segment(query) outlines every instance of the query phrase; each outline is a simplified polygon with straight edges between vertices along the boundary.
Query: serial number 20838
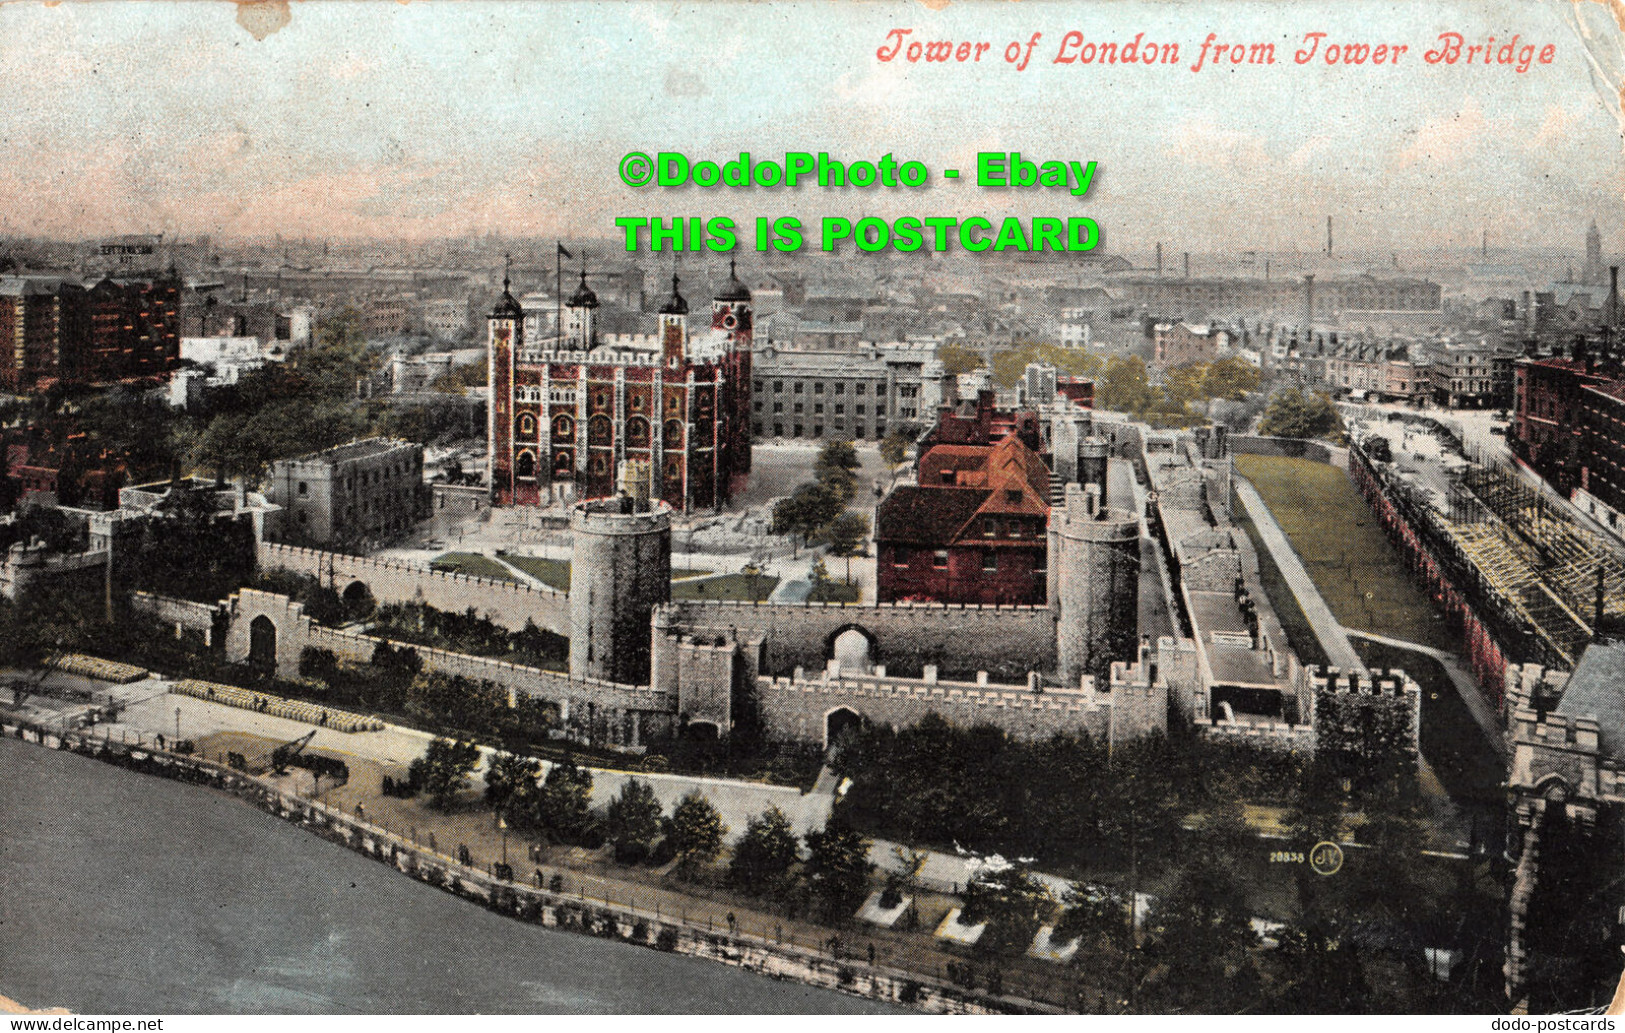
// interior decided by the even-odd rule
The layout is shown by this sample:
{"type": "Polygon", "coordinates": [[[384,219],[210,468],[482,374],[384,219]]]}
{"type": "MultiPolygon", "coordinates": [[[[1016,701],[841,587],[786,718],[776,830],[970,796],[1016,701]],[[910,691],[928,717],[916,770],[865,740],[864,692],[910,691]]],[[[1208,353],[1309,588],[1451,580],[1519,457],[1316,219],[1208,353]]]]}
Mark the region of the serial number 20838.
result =
{"type": "Polygon", "coordinates": [[[1270,853],[1269,861],[1273,863],[1305,863],[1306,859],[1305,855],[1301,852],[1289,851],[1274,851],[1270,853]]]}

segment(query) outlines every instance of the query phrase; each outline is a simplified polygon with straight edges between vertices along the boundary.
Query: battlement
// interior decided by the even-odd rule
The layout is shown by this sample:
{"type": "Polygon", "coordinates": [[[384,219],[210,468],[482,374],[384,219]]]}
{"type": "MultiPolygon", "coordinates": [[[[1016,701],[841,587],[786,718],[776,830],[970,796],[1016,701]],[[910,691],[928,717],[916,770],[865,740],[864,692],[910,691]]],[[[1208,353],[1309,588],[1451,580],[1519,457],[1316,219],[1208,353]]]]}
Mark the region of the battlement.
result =
{"type": "Polygon", "coordinates": [[[356,556],[273,542],[260,542],[257,558],[261,566],[282,569],[324,577],[330,575],[347,580],[366,580],[367,573],[417,576],[440,581],[453,585],[496,590],[562,600],[566,595],[546,586],[439,570],[423,564],[394,559],[356,556]]]}
{"type": "MultiPolygon", "coordinates": [[[[837,602],[787,602],[736,600],[685,600],[663,604],[656,611],[669,617],[685,618],[690,614],[714,610],[725,612],[732,610],[823,610],[851,612],[858,621],[862,612],[885,613],[984,612],[1000,612],[1032,614],[1049,612],[1049,607],[1040,605],[985,604],[977,603],[945,603],[914,601],[841,603],[837,602]]],[[[680,619],[677,623],[691,623],[680,619]]]]}
{"type": "Polygon", "coordinates": [[[624,335],[630,337],[649,337],[652,350],[631,350],[632,341],[622,342],[629,347],[619,348],[604,346],[589,351],[560,349],[521,352],[521,363],[538,365],[561,364],[636,367],[659,367],[661,360],[658,339],[650,335],[624,335]]]}
{"type": "Polygon", "coordinates": [[[1316,666],[1304,668],[1311,687],[1314,691],[1341,694],[1356,694],[1380,696],[1403,696],[1420,693],[1420,686],[1401,669],[1386,671],[1345,671],[1335,666],[1323,669],[1316,666]]]}
{"type": "MultiPolygon", "coordinates": [[[[428,668],[448,674],[492,682],[529,695],[551,699],[583,698],[607,701],[613,700],[638,709],[663,710],[670,706],[669,694],[644,685],[630,685],[515,664],[507,661],[406,643],[395,643],[399,647],[412,649],[428,668]]],[[[315,648],[329,648],[336,654],[365,662],[383,639],[365,634],[312,625],[308,634],[308,645],[315,648]]]]}
{"type": "Polygon", "coordinates": [[[1285,722],[1235,722],[1220,720],[1211,724],[1201,724],[1197,726],[1199,734],[1211,741],[1236,743],[1276,750],[1314,752],[1316,743],[1314,730],[1308,725],[1295,725],[1285,722]]]}
{"type": "Polygon", "coordinates": [[[1514,713],[1512,721],[1514,737],[1517,743],[1575,750],[1595,754],[1600,748],[1600,726],[1594,718],[1550,713],[1542,715],[1531,709],[1520,709],[1514,713]]]}
{"type": "Polygon", "coordinates": [[[591,500],[579,503],[571,508],[570,524],[573,531],[610,535],[656,533],[670,530],[671,507],[663,501],[655,500],[645,504],[641,511],[636,509],[632,499],[624,497],[591,500]]]}
{"type": "Polygon", "coordinates": [[[817,676],[810,677],[800,668],[789,678],[757,678],[760,693],[796,693],[845,699],[890,700],[924,704],[928,710],[943,704],[961,704],[973,707],[1080,714],[1097,709],[1110,700],[1097,695],[1087,677],[1080,688],[1039,688],[998,684],[990,683],[983,672],[975,683],[937,680],[935,669],[927,668],[926,677],[914,679],[888,677],[884,673],[848,675],[840,671],[837,663],[832,663],[817,676]]]}

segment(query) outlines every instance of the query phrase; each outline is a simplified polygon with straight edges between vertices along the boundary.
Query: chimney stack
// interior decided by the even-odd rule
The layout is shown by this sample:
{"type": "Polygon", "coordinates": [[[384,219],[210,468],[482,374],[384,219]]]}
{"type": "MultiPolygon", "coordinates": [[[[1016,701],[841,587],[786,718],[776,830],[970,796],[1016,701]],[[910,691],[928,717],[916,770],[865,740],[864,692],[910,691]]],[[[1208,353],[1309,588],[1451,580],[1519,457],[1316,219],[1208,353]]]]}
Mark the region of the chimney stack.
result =
{"type": "Polygon", "coordinates": [[[1619,265],[1609,266],[1610,272],[1610,289],[1605,310],[1605,323],[1611,327],[1619,325],[1620,319],[1619,272],[1619,265]]]}
{"type": "Polygon", "coordinates": [[[1314,306],[1314,274],[1306,274],[1304,278],[1305,282],[1305,327],[1312,327],[1314,306]]]}
{"type": "Polygon", "coordinates": [[[1190,254],[1188,251],[1183,253],[1184,274],[1184,278],[1188,280],[1190,277],[1190,254]]]}
{"type": "Polygon", "coordinates": [[[1157,276],[1160,278],[1163,274],[1163,263],[1162,244],[1159,240],[1156,245],[1156,264],[1157,276]]]}
{"type": "Polygon", "coordinates": [[[1332,216],[1327,215],[1327,237],[1326,252],[1328,257],[1331,257],[1333,253],[1333,221],[1332,216]]]}

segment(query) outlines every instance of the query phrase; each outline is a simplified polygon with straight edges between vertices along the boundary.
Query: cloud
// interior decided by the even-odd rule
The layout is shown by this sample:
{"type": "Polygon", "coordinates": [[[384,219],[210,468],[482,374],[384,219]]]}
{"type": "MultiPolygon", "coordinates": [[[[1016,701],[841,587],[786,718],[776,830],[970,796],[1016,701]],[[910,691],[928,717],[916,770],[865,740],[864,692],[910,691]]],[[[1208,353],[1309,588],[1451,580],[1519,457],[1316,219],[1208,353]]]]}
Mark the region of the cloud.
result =
{"type": "Polygon", "coordinates": [[[1468,94],[1459,112],[1426,124],[1416,131],[1415,139],[1398,154],[1395,164],[1402,168],[1424,163],[1436,166],[1451,166],[1459,164],[1474,153],[1489,132],[1490,126],[1475,97],[1468,94]]]}
{"type": "Polygon", "coordinates": [[[1224,170],[1260,169],[1272,160],[1262,136],[1239,130],[1227,129],[1207,119],[1193,119],[1175,126],[1165,137],[1170,156],[1192,165],[1224,170]]]}

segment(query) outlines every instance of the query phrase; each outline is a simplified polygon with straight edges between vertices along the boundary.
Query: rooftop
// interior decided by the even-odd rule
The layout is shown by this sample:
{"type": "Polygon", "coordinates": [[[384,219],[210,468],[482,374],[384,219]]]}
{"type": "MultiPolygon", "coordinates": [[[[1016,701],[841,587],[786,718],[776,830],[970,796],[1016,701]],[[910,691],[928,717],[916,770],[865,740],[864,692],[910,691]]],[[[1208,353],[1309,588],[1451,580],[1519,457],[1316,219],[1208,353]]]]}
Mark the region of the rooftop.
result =
{"type": "Polygon", "coordinates": [[[1625,641],[1595,641],[1585,650],[1569,678],[1566,689],[1555,713],[1570,717],[1591,717],[1598,721],[1600,732],[1600,750],[1603,756],[1625,760],[1625,641]]]}
{"type": "Polygon", "coordinates": [[[399,449],[416,447],[410,442],[399,439],[377,437],[353,441],[324,450],[290,458],[281,462],[340,462],[354,460],[382,454],[399,449]]]}

